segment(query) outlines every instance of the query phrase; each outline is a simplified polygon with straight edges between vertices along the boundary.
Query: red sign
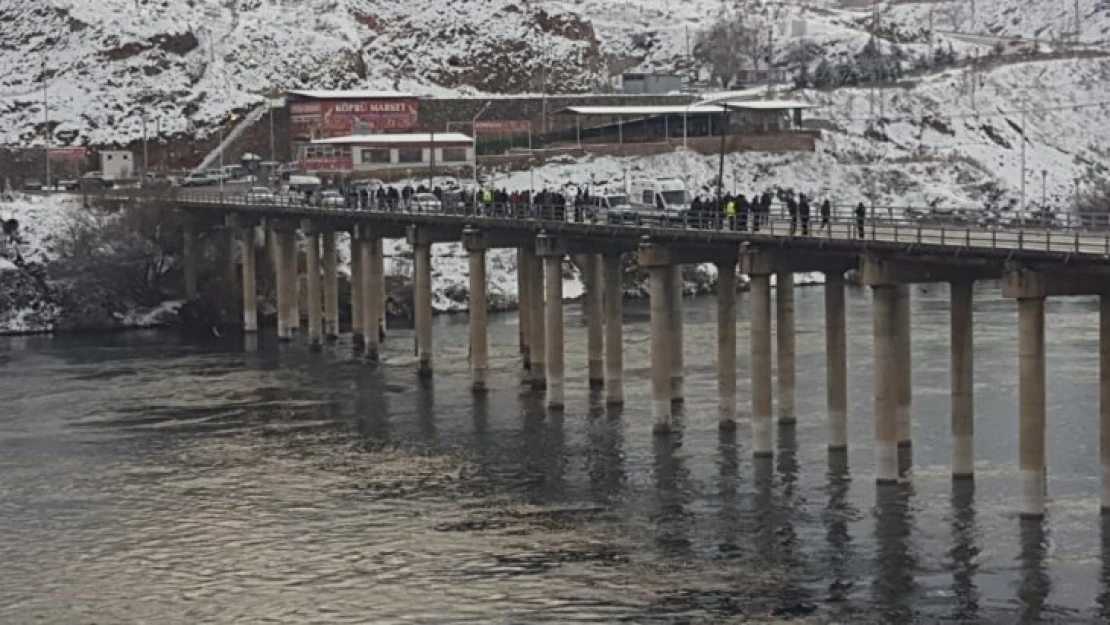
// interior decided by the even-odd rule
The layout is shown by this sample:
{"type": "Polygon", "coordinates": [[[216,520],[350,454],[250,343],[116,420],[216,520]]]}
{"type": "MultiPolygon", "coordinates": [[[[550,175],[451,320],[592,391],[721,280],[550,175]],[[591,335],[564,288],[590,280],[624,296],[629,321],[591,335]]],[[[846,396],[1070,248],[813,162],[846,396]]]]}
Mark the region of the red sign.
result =
{"type": "Polygon", "coordinates": [[[401,99],[351,100],[331,100],[294,103],[289,106],[294,139],[307,139],[340,136],[353,134],[356,128],[362,133],[368,129],[372,132],[411,130],[416,127],[418,119],[418,101],[414,98],[401,99]]]}
{"type": "Polygon", "coordinates": [[[512,135],[517,134],[527,134],[531,133],[531,122],[526,120],[511,120],[507,121],[481,121],[473,123],[473,131],[476,135],[481,134],[512,135]]]}
{"type": "Polygon", "coordinates": [[[333,157],[315,157],[311,158],[303,157],[298,160],[298,167],[301,171],[312,172],[321,172],[325,171],[346,172],[353,170],[353,160],[351,156],[337,156],[333,157]]]}
{"type": "Polygon", "coordinates": [[[48,154],[49,160],[56,162],[81,162],[86,160],[86,149],[82,147],[66,147],[64,148],[48,148],[48,154]]]}

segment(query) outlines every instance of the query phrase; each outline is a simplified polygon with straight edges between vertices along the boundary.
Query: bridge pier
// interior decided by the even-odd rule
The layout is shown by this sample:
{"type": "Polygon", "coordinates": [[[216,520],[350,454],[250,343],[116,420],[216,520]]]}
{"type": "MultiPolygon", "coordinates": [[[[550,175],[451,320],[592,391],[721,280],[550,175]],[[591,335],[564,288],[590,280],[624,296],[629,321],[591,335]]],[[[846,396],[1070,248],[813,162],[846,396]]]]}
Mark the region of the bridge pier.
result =
{"type": "Polygon", "coordinates": [[[773,416],[772,373],[771,316],[770,272],[749,273],[751,304],[751,376],[753,447],[754,457],[771,457],[773,453],[773,444],[774,434],[772,426],[773,416]]]}
{"type": "Polygon", "coordinates": [[[521,356],[523,369],[527,371],[531,369],[530,352],[529,346],[531,337],[530,317],[531,309],[529,298],[531,289],[529,282],[531,276],[529,263],[534,259],[534,250],[527,247],[518,247],[517,252],[517,290],[518,326],[518,343],[521,356]]]}
{"type": "Polygon", "coordinates": [[[952,460],[952,478],[957,479],[971,479],[974,475],[974,426],[973,321],[972,305],[973,299],[973,281],[960,281],[950,283],[951,412],[952,460]]]}
{"type": "MultiPolygon", "coordinates": [[[[897,288],[895,327],[896,334],[895,359],[898,374],[896,390],[897,437],[900,453],[908,458],[909,450],[912,446],[912,353],[910,284],[900,284],[897,288]]],[[[900,463],[901,467],[910,463],[900,463]]]]}
{"type": "Polygon", "coordinates": [[[547,379],[546,366],[547,359],[545,319],[544,305],[545,293],[544,267],[542,261],[536,254],[535,242],[527,257],[530,276],[528,282],[529,321],[531,338],[529,342],[530,350],[530,362],[529,379],[533,390],[546,390],[547,379]]]}
{"type": "Polygon", "coordinates": [[[682,403],[684,399],[684,358],[683,291],[682,264],[675,263],[671,267],[672,275],[668,278],[674,292],[669,301],[668,318],[671,330],[670,342],[671,360],[671,403],[682,403]]]}
{"type": "Polygon", "coordinates": [[[1019,468],[1021,476],[1023,499],[1020,511],[1021,517],[1040,518],[1044,516],[1046,489],[1046,455],[1045,451],[1046,419],[1045,356],[1044,324],[1045,320],[1045,297],[1024,297],[1018,298],[1019,330],[1019,468]]]}
{"type": "Polygon", "coordinates": [[[542,233],[536,237],[537,255],[543,259],[546,301],[545,306],[546,345],[547,349],[546,376],[547,408],[561,411],[565,404],[564,335],[563,294],[563,266],[564,251],[560,243],[553,237],[542,233]]]}
{"type": "Polygon", "coordinates": [[[604,293],[605,337],[605,372],[606,404],[611,405],[620,405],[624,403],[623,383],[623,337],[622,333],[623,299],[621,255],[617,254],[605,254],[602,259],[604,293]]]}
{"type": "Polygon", "coordinates": [[[723,431],[735,430],[736,424],[737,400],[736,386],[737,361],[736,316],[736,278],[737,266],[735,262],[717,262],[718,276],[717,297],[718,348],[717,363],[718,368],[719,418],[719,428],[723,431]]]}
{"type": "Polygon", "coordinates": [[[408,229],[408,243],[413,246],[414,268],[414,321],[416,336],[418,361],[417,366],[418,377],[429,380],[433,374],[432,292],[431,283],[431,238],[424,235],[427,234],[415,225],[408,229]]]}
{"type": "Polygon", "coordinates": [[[356,353],[361,353],[364,348],[364,316],[363,312],[365,283],[362,256],[363,226],[354,226],[351,231],[350,238],[350,286],[351,326],[353,346],[356,353]]]}
{"type": "Polygon", "coordinates": [[[779,271],[776,275],[776,325],[778,384],[778,421],[780,425],[793,425],[796,421],[795,399],[796,395],[796,370],[794,273],[790,271],[779,271]]]}
{"type": "Polygon", "coordinates": [[[338,290],[337,261],[335,231],[330,228],[326,228],[320,233],[322,238],[324,307],[323,330],[326,340],[333,343],[338,337],[339,328],[338,305],[338,290]]]}
{"type": "Polygon", "coordinates": [[[379,342],[383,341],[387,335],[388,326],[387,311],[386,281],[384,251],[384,239],[380,237],[375,240],[372,250],[372,262],[374,275],[379,287],[374,294],[375,306],[377,313],[377,322],[374,327],[380,332],[379,342]]]}
{"type": "Polygon", "coordinates": [[[672,299],[676,296],[675,273],[670,253],[666,248],[646,240],[638,248],[638,264],[648,269],[650,285],[650,343],[653,432],[660,435],[669,433],[673,430],[672,415],[672,385],[673,328],[670,316],[675,309],[672,299]]]}
{"type": "Polygon", "coordinates": [[[380,239],[376,238],[364,226],[359,247],[363,281],[361,288],[361,298],[362,324],[366,359],[370,362],[378,362],[380,355],[379,317],[377,307],[381,278],[377,274],[377,266],[374,261],[375,253],[380,251],[381,244],[380,239]]]}
{"type": "Polygon", "coordinates": [[[294,235],[295,227],[288,224],[274,223],[274,234],[275,252],[277,256],[276,273],[276,286],[278,298],[278,336],[281,341],[292,341],[294,330],[298,324],[296,317],[296,308],[294,300],[297,294],[296,290],[295,241],[294,235]]]}
{"type": "Polygon", "coordinates": [[[488,304],[487,299],[486,257],[488,242],[481,231],[467,227],[462,234],[463,245],[468,252],[469,270],[469,316],[470,354],[472,389],[475,393],[487,392],[488,360],[487,313],[488,304]]]}
{"type": "Polygon", "coordinates": [[[258,333],[257,298],[255,244],[255,226],[247,225],[239,229],[239,239],[242,264],[243,319],[244,333],[258,333]]]}
{"type": "Polygon", "coordinates": [[[314,224],[306,220],[304,226],[306,241],[307,306],[309,347],[311,351],[319,351],[322,347],[323,337],[322,308],[322,291],[320,265],[320,235],[314,224]]]}
{"type": "Polygon", "coordinates": [[[187,220],[183,225],[183,244],[182,255],[184,288],[186,300],[192,301],[198,298],[196,242],[196,226],[187,220]]]}
{"type": "Polygon", "coordinates": [[[605,382],[603,357],[604,349],[602,296],[601,260],[599,254],[586,254],[583,268],[585,285],[584,310],[587,326],[588,381],[590,389],[598,389],[603,387],[605,382]]]}
{"type": "Polygon", "coordinates": [[[286,240],[285,251],[288,256],[287,262],[290,294],[288,301],[290,308],[289,320],[291,337],[300,331],[301,324],[300,307],[301,294],[300,289],[300,273],[297,228],[293,224],[285,234],[286,240]]]}
{"type": "Polygon", "coordinates": [[[873,303],[874,378],[876,473],[876,483],[881,484],[896,484],[899,477],[898,452],[898,430],[897,407],[900,375],[897,363],[898,333],[898,286],[889,284],[872,285],[873,303]]]}
{"type": "Polygon", "coordinates": [[[828,447],[830,452],[846,451],[848,446],[847,415],[847,370],[845,284],[843,271],[831,271],[825,274],[825,311],[827,402],[829,435],[828,447]]]}

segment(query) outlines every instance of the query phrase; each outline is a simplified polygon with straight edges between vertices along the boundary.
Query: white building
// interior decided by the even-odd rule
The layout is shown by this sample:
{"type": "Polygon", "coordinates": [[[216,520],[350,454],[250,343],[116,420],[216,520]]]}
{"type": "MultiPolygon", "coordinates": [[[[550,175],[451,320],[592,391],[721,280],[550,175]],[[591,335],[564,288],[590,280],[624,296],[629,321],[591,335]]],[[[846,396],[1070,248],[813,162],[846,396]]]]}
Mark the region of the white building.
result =
{"type": "Polygon", "coordinates": [[[100,151],[101,170],[104,180],[127,180],[135,178],[135,174],[134,155],[129,151],[125,151],[116,150],[112,151],[100,151]]]}
{"type": "Polygon", "coordinates": [[[474,140],[469,136],[459,133],[397,133],[341,136],[315,140],[308,144],[301,145],[297,156],[300,169],[307,172],[369,172],[426,168],[469,169],[474,166],[474,140]]]}

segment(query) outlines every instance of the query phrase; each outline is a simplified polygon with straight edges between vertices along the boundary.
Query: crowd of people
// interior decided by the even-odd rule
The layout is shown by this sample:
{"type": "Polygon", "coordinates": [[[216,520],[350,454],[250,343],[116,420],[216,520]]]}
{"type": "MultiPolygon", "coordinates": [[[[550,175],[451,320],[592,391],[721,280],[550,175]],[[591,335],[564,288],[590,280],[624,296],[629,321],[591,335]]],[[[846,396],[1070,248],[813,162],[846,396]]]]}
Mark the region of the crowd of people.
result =
{"type": "MultiPolygon", "coordinates": [[[[538,192],[509,190],[503,188],[451,189],[421,185],[390,186],[382,185],[375,188],[364,186],[343,186],[338,189],[350,208],[384,210],[436,210],[456,214],[480,214],[496,217],[528,217],[582,222],[597,219],[588,190],[579,188],[572,195],[556,190],[544,189],[538,192]],[[427,198],[429,194],[435,198],[432,208],[421,197],[427,198]]],[[[685,215],[677,213],[669,217],[692,225],[725,230],[759,232],[770,224],[773,204],[776,199],[784,206],[790,235],[830,232],[832,225],[832,206],[829,199],[824,199],[816,208],[817,224],[813,227],[814,214],[813,203],[805,193],[797,194],[789,190],[779,190],[775,196],[769,191],[749,197],[744,194],[725,193],[719,198],[698,196],[693,199],[685,215]]],[[[863,239],[867,211],[862,202],[853,209],[854,234],[863,239]]]]}

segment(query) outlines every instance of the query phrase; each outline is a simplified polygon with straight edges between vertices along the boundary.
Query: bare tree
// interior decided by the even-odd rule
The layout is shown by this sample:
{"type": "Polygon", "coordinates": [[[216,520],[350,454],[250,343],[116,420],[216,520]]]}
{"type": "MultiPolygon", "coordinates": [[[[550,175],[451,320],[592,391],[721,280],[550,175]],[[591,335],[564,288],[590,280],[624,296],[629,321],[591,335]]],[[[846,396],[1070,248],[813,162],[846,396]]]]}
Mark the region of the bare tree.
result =
{"type": "Polygon", "coordinates": [[[1095,225],[1105,227],[1110,223],[1110,179],[1102,178],[1096,180],[1078,195],[1076,202],[1077,213],[1082,223],[1086,225],[1095,225]]]}
{"type": "Polygon", "coordinates": [[[749,66],[754,66],[764,51],[765,45],[762,39],[760,25],[740,12],[722,16],[720,20],[697,34],[693,51],[694,59],[710,68],[711,82],[715,82],[724,88],[730,88],[738,83],[743,69],[749,66]]]}
{"type": "Polygon", "coordinates": [[[936,12],[943,22],[947,23],[953,32],[961,32],[969,17],[968,6],[962,1],[957,2],[951,2],[944,6],[937,9],[936,12]]]}

